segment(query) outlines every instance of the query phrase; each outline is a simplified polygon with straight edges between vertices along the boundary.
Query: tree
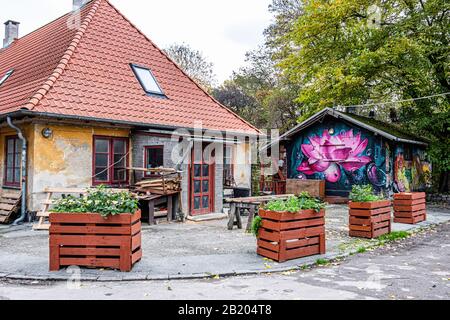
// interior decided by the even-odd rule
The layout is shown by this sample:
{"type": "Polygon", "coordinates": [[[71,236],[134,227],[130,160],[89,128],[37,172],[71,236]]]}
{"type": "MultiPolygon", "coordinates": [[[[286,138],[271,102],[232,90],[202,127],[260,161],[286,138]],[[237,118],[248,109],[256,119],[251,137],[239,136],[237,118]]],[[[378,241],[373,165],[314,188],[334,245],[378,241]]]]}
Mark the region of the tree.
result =
{"type": "MultiPolygon", "coordinates": [[[[444,0],[379,0],[374,7],[372,0],[347,0],[337,1],[311,0],[309,1],[293,1],[299,3],[300,13],[293,23],[280,24],[279,30],[289,30],[286,35],[281,32],[272,32],[273,41],[282,53],[280,66],[288,79],[300,87],[296,100],[301,105],[303,118],[327,106],[360,104],[377,101],[394,101],[450,92],[449,62],[450,16],[450,3],[444,0]]],[[[403,124],[410,127],[416,133],[429,137],[432,141],[430,152],[434,164],[434,169],[440,176],[442,190],[448,189],[450,162],[448,147],[450,140],[450,95],[446,97],[416,101],[412,103],[398,103],[397,107],[403,124]]],[[[280,17],[285,17],[288,22],[290,17],[281,13],[280,17]]],[[[283,3],[287,1],[275,0],[274,3],[283,3]]]]}
{"type": "Polygon", "coordinates": [[[210,91],[214,85],[215,85],[216,81],[213,69],[213,64],[207,61],[207,60],[200,51],[192,49],[189,45],[185,44],[173,44],[164,50],[173,61],[185,72],[205,90],[210,91]]]}

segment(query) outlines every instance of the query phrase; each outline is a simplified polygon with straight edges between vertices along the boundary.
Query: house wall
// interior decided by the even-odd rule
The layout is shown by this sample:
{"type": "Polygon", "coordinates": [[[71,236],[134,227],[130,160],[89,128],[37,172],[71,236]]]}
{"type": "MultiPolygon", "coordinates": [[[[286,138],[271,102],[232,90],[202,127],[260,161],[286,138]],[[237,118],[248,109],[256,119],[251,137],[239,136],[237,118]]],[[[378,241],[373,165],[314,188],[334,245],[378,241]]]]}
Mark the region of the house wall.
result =
{"type": "MultiPolygon", "coordinates": [[[[46,187],[79,188],[91,187],[93,174],[92,165],[93,136],[98,135],[120,137],[129,137],[129,129],[106,128],[100,127],[34,123],[28,125],[26,135],[28,143],[28,208],[32,211],[36,211],[40,209],[42,200],[46,197],[43,191],[46,187]],[[48,139],[44,138],[41,133],[44,128],[49,128],[53,130],[53,136],[48,139]]],[[[3,145],[5,140],[3,136],[1,142],[3,145]]],[[[4,162],[2,158],[2,167],[4,162]]]]}
{"type": "Polygon", "coordinates": [[[234,172],[234,179],[237,187],[246,188],[251,188],[251,160],[252,162],[251,155],[251,147],[249,143],[241,143],[243,144],[238,144],[234,146],[233,154],[234,172]]]}
{"type": "MultiPolygon", "coordinates": [[[[175,168],[176,164],[172,161],[172,151],[178,143],[175,141],[171,141],[171,137],[162,135],[139,133],[135,133],[132,138],[133,158],[133,166],[136,167],[141,168],[145,167],[144,160],[144,152],[146,146],[157,146],[161,145],[164,146],[164,166],[170,168],[175,168]]],[[[222,212],[223,208],[223,164],[215,164],[215,171],[215,212],[222,212]]],[[[189,166],[185,164],[181,167],[182,173],[182,212],[187,215],[189,212],[189,166]]],[[[141,180],[143,177],[143,173],[136,173],[137,180],[141,180]]]]}
{"type": "Polygon", "coordinates": [[[430,183],[431,165],[428,160],[425,149],[414,145],[391,142],[382,137],[364,129],[335,118],[327,117],[320,123],[314,125],[299,133],[287,144],[288,154],[288,176],[292,179],[315,179],[326,180],[326,194],[332,196],[347,196],[353,185],[371,184],[376,192],[382,192],[390,196],[393,192],[416,191],[423,191],[430,183]],[[405,149],[411,149],[411,159],[405,160],[405,149]],[[321,145],[319,154],[310,149],[315,145],[321,145]],[[348,150],[336,151],[335,145],[348,150]]]}

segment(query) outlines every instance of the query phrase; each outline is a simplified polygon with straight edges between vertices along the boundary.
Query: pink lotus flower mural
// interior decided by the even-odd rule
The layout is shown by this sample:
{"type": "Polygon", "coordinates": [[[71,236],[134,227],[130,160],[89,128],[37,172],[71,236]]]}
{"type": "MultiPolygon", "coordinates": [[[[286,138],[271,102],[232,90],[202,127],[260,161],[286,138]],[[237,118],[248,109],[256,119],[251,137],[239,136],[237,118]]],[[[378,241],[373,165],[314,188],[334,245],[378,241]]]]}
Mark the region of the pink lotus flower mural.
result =
{"type": "Polygon", "coordinates": [[[370,157],[361,155],[366,149],[368,145],[368,139],[361,141],[361,135],[359,132],[355,137],[352,129],[334,136],[330,135],[328,130],[325,130],[321,137],[315,135],[309,138],[310,144],[303,144],[301,148],[303,153],[308,159],[301,164],[297,170],[307,175],[312,175],[319,172],[323,172],[327,181],[333,183],[339,182],[341,176],[341,167],[348,171],[354,172],[372,161],[370,157]]]}

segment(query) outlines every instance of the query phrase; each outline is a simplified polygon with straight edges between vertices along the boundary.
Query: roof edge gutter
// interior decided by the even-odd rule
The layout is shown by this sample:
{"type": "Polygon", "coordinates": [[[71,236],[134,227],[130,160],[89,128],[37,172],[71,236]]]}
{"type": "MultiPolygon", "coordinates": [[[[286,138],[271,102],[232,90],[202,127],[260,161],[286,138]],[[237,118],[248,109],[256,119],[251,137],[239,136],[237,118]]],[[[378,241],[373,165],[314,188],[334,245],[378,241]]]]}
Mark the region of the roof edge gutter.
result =
{"type": "MultiPolygon", "coordinates": [[[[130,121],[116,120],[111,120],[99,118],[68,115],[40,112],[34,111],[27,109],[22,109],[17,111],[7,114],[0,115],[0,119],[8,117],[28,116],[39,117],[46,117],[56,119],[88,121],[130,126],[137,127],[154,128],[169,131],[173,131],[181,129],[192,131],[196,128],[190,127],[178,127],[169,125],[151,124],[130,121]]],[[[237,136],[242,136],[257,137],[263,135],[260,133],[244,132],[234,131],[230,130],[230,134],[231,133],[237,136]]],[[[214,129],[202,128],[203,132],[208,131],[212,133],[223,134],[224,131],[214,129]]]]}

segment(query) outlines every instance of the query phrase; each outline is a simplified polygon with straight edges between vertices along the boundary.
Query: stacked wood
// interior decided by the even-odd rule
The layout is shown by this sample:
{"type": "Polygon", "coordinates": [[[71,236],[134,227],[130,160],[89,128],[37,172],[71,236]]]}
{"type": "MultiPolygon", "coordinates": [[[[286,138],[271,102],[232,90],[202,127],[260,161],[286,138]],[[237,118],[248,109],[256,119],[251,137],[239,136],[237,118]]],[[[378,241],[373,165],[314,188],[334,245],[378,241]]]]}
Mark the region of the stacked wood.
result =
{"type": "Polygon", "coordinates": [[[349,235],[352,237],[359,237],[372,239],[391,232],[391,208],[392,204],[390,200],[382,200],[384,201],[364,202],[349,202],[349,230],[350,228],[349,235]]]}
{"type": "Polygon", "coordinates": [[[260,209],[259,214],[262,219],[262,224],[258,234],[258,245],[257,254],[271,259],[280,262],[318,254],[325,254],[326,249],[325,238],[325,209],[318,212],[311,210],[304,210],[296,213],[282,212],[277,212],[260,209]]]}
{"type": "Polygon", "coordinates": [[[400,193],[394,195],[394,222],[398,223],[409,224],[416,224],[420,222],[426,221],[426,193],[400,193]]]}
{"type": "Polygon", "coordinates": [[[166,174],[153,178],[146,179],[142,181],[136,183],[136,192],[141,193],[145,193],[158,194],[163,195],[180,192],[181,190],[181,183],[182,179],[179,173],[173,174],[166,174]]]}
{"type": "Polygon", "coordinates": [[[75,266],[119,269],[123,272],[127,272],[131,271],[133,265],[142,258],[141,239],[141,211],[131,214],[122,214],[113,216],[103,217],[99,214],[93,213],[51,213],[49,219],[51,224],[50,229],[50,254],[49,258],[50,266],[50,271],[57,271],[62,267],[75,265],[75,266]]]}

